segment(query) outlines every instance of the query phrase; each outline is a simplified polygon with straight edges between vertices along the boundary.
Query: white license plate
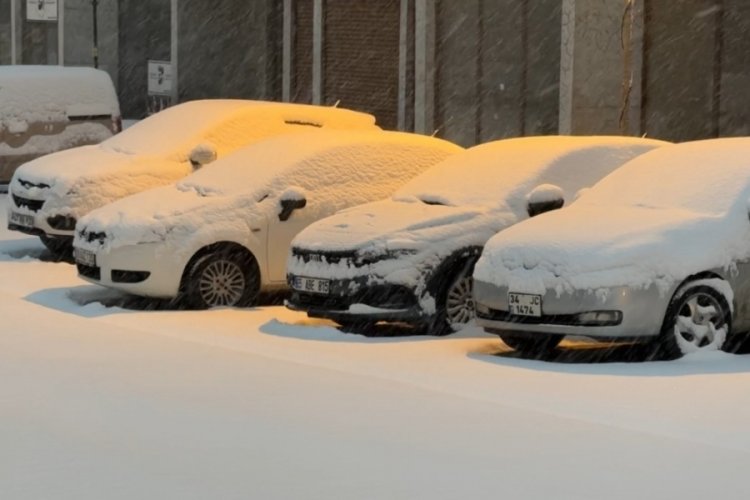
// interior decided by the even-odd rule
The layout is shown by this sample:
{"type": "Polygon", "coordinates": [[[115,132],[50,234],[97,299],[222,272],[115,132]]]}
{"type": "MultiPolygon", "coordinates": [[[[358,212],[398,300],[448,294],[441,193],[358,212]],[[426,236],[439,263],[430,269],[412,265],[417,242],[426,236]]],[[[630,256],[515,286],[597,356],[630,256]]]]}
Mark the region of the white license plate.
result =
{"type": "Polygon", "coordinates": [[[330,289],[330,281],[325,279],[310,278],[306,277],[294,276],[292,285],[295,290],[309,293],[328,294],[330,289]]]}
{"type": "Polygon", "coordinates": [[[527,294],[511,292],[508,294],[509,312],[512,315],[536,317],[541,317],[542,313],[541,306],[542,302],[541,295],[527,294]]]}
{"type": "Polygon", "coordinates": [[[96,254],[90,251],[77,248],[74,248],[74,258],[77,263],[90,267],[96,267],[96,254]]]}
{"type": "Polygon", "coordinates": [[[10,219],[10,223],[26,227],[34,227],[34,216],[15,212],[11,211],[9,221],[10,219]]]}

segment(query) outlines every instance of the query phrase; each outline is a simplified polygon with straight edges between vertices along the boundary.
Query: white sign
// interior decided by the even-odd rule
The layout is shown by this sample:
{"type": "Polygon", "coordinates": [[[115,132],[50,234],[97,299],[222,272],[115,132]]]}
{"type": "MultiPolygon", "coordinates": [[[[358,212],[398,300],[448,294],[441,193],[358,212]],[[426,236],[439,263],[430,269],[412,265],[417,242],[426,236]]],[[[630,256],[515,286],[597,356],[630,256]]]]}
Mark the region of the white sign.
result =
{"type": "Polygon", "coordinates": [[[171,62],[167,61],[156,61],[150,60],[148,63],[148,95],[160,95],[169,96],[172,94],[173,86],[173,75],[171,62]]]}
{"type": "Polygon", "coordinates": [[[58,17],[58,0],[26,0],[26,17],[28,21],[57,21],[58,17]]]}

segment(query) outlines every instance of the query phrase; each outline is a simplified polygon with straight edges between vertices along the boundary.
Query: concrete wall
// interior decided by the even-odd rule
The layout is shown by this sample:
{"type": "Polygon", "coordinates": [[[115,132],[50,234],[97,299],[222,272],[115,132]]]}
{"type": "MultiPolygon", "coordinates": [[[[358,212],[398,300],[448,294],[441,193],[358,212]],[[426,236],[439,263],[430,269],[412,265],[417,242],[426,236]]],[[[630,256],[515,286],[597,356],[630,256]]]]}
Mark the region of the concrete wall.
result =
{"type": "Polygon", "coordinates": [[[471,145],[499,138],[523,135],[556,133],[558,121],[561,13],[559,0],[467,0],[462,3],[444,0],[438,3],[436,33],[436,90],[437,128],[440,135],[464,145],[471,145]]]}
{"type": "MultiPolygon", "coordinates": [[[[65,0],[65,14],[64,18],[65,28],[65,45],[64,60],[66,66],[93,66],[93,10],[91,0],[65,0]]],[[[109,72],[116,85],[118,78],[118,0],[99,0],[97,11],[98,28],[99,68],[109,72]]]]}
{"type": "Polygon", "coordinates": [[[280,94],[280,51],[282,18],[281,2],[272,0],[217,0],[210,2],[203,0],[179,0],[179,86],[180,100],[187,100],[211,97],[228,97],[266,99],[278,98],[280,94]]]}
{"type": "Polygon", "coordinates": [[[11,64],[11,31],[10,8],[10,0],[0,0],[0,65],[11,64]]]}
{"type": "Polygon", "coordinates": [[[741,136],[750,135],[750,35],[750,3],[746,0],[724,0],[723,33],[720,92],[721,102],[719,132],[721,136],[741,136]]]}

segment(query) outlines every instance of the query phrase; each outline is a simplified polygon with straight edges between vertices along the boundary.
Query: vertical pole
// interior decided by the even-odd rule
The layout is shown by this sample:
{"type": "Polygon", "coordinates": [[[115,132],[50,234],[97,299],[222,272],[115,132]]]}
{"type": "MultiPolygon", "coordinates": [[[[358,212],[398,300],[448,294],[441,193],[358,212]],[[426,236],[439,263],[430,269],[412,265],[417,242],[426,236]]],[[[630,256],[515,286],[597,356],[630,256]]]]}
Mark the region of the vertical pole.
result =
{"type": "Polygon", "coordinates": [[[58,64],[63,67],[64,63],[64,53],[65,49],[64,36],[64,26],[65,0],[58,0],[58,64]]]}
{"type": "Polygon", "coordinates": [[[171,0],[171,51],[170,58],[172,69],[172,74],[173,78],[172,85],[172,96],[171,94],[172,105],[176,105],[179,101],[179,75],[178,44],[179,40],[178,33],[178,0],[171,0]]]}
{"type": "Polygon", "coordinates": [[[323,100],[323,54],[324,20],[324,7],[323,0],[314,0],[313,17],[313,49],[312,88],[312,104],[321,104],[323,100]]]}
{"type": "Polygon", "coordinates": [[[715,28],[713,76],[712,101],[712,137],[719,137],[721,133],[721,99],[723,68],[724,38],[724,13],[725,11],[724,0],[716,0],[715,28]]]}
{"type": "Polygon", "coordinates": [[[409,4],[410,0],[401,0],[400,5],[399,46],[398,107],[398,123],[397,128],[404,131],[406,127],[406,104],[407,82],[408,46],[408,36],[409,4]]]}
{"type": "Polygon", "coordinates": [[[435,4],[433,0],[416,0],[415,9],[415,132],[431,135],[434,131],[434,120],[435,90],[434,86],[435,58],[435,4]]]}
{"type": "Polygon", "coordinates": [[[17,0],[10,0],[11,31],[11,64],[17,64],[16,29],[17,24],[16,21],[16,4],[17,0]]]}
{"type": "Polygon", "coordinates": [[[93,53],[94,69],[99,67],[99,60],[98,37],[98,17],[97,13],[98,7],[98,0],[92,0],[93,29],[93,47],[92,51],[93,53]]]}
{"type": "Polygon", "coordinates": [[[282,84],[282,100],[286,102],[291,101],[293,53],[293,23],[294,25],[292,0],[283,0],[283,29],[282,84]]]}
{"type": "Polygon", "coordinates": [[[573,107],[575,52],[576,18],[576,0],[563,0],[561,21],[562,25],[561,44],[560,80],[559,129],[559,134],[564,135],[573,133],[573,107]]]}

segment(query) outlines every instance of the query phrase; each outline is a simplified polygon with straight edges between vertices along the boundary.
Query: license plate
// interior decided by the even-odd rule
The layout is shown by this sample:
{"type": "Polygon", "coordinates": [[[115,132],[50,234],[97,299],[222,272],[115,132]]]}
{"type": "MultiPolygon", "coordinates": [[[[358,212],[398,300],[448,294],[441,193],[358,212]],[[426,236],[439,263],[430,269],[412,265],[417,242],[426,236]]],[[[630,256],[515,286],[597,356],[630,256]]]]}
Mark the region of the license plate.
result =
{"type": "Polygon", "coordinates": [[[517,293],[511,292],[508,294],[509,312],[512,315],[536,317],[541,317],[542,313],[541,308],[542,301],[540,295],[517,293]]]}
{"type": "Polygon", "coordinates": [[[294,276],[292,286],[295,290],[309,293],[328,294],[330,289],[330,281],[325,279],[310,278],[306,277],[294,276]]]}
{"type": "Polygon", "coordinates": [[[96,254],[90,251],[77,248],[74,248],[74,258],[77,263],[90,267],[96,267],[96,254]]]}
{"type": "Polygon", "coordinates": [[[34,216],[15,212],[11,211],[9,221],[13,224],[26,227],[34,227],[34,216]]]}

